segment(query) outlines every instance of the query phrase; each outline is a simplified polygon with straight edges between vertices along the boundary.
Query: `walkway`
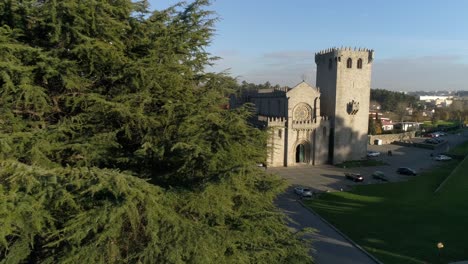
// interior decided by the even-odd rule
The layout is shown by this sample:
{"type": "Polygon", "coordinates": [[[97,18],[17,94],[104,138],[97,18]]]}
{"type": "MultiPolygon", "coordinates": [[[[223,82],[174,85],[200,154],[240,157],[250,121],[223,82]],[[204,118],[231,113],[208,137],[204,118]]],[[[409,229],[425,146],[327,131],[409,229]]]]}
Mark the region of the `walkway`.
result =
{"type": "Polygon", "coordinates": [[[312,247],[315,251],[311,253],[314,258],[316,264],[334,264],[338,263],[343,264],[373,264],[377,263],[360,250],[354,246],[347,240],[327,224],[321,220],[321,218],[314,214],[304,207],[296,200],[297,196],[293,193],[292,189],[279,197],[276,203],[294,222],[290,223],[291,228],[298,230],[306,227],[310,227],[316,229],[316,233],[312,235],[313,242],[312,247]]]}

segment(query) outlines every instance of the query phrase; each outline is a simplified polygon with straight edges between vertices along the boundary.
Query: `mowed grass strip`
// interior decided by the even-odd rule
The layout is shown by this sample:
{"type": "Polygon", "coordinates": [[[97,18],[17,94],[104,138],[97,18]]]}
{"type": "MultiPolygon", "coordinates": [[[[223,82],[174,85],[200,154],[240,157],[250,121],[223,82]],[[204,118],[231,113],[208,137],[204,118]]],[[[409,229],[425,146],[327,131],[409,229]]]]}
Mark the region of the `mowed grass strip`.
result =
{"type": "Polygon", "coordinates": [[[432,121],[425,121],[423,122],[425,126],[436,127],[439,125],[447,126],[451,126],[456,124],[456,122],[452,121],[448,121],[440,120],[438,121],[434,124],[432,124],[432,121]]]}
{"type": "MultiPolygon", "coordinates": [[[[463,260],[468,260],[468,158],[462,161],[456,160],[445,163],[441,163],[431,171],[417,176],[406,182],[356,186],[351,192],[340,192],[323,194],[317,199],[306,201],[307,205],[384,263],[446,263],[463,260]],[[453,170],[454,173],[441,190],[435,195],[434,191],[438,186],[453,170]],[[445,247],[439,251],[437,247],[437,242],[442,242],[445,247]]],[[[465,156],[468,152],[468,141],[453,150],[457,152],[464,150],[465,156]]]]}

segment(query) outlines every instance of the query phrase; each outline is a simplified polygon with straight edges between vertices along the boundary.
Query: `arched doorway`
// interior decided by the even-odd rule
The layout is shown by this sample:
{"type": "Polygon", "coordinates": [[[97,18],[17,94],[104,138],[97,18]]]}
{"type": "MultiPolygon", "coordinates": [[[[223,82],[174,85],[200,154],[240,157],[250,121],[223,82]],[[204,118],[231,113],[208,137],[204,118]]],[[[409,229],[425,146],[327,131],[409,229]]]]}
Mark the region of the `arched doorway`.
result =
{"type": "Polygon", "coordinates": [[[305,163],[305,148],[304,144],[298,144],[296,148],[296,163],[305,163]]]}

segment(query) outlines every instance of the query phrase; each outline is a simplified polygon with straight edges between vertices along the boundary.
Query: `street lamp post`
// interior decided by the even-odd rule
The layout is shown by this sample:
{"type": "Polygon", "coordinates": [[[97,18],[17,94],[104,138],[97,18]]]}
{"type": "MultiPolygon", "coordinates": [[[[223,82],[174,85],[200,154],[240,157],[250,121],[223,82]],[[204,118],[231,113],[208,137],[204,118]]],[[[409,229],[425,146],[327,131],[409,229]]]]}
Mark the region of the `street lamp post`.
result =
{"type": "Polygon", "coordinates": [[[439,261],[441,261],[441,254],[443,247],[444,249],[444,244],[441,242],[439,242],[438,244],[437,242],[438,254],[439,261]]]}

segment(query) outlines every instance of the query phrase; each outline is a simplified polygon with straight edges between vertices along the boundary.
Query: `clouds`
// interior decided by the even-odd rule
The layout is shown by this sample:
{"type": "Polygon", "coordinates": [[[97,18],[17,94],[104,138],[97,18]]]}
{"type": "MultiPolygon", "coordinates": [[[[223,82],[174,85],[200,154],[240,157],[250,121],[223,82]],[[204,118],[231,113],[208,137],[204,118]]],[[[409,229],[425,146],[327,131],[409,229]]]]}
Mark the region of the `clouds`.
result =
{"type": "Polygon", "coordinates": [[[241,81],[244,80],[255,83],[264,83],[268,81],[273,84],[293,86],[304,79],[311,84],[315,84],[315,71],[314,52],[310,51],[278,51],[251,56],[243,55],[238,52],[222,53],[227,56],[219,55],[224,58],[217,62],[213,69],[216,71],[222,71],[226,69],[230,69],[230,73],[241,81]]]}
{"type": "Polygon", "coordinates": [[[257,60],[263,67],[245,73],[246,77],[250,78],[253,80],[270,81],[270,83],[277,83],[281,85],[287,85],[292,86],[298,83],[304,79],[308,82],[315,83],[315,70],[314,53],[310,51],[283,51],[279,52],[265,53],[257,60]]]}
{"type": "MultiPolygon", "coordinates": [[[[397,91],[434,90],[468,90],[468,65],[463,60],[463,56],[453,55],[437,56],[401,57],[382,59],[376,58],[373,65],[372,88],[379,88],[397,91]]],[[[315,85],[316,66],[314,60],[315,52],[306,50],[286,50],[253,55],[244,54],[238,51],[230,50],[219,53],[223,59],[217,62],[212,70],[219,71],[230,69],[230,73],[241,81],[244,80],[255,83],[263,83],[267,81],[273,84],[293,86],[305,79],[308,83],[315,85]]]]}
{"type": "Polygon", "coordinates": [[[461,61],[462,57],[455,55],[449,55],[441,56],[427,56],[407,58],[397,58],[380,60],[376,59],[373,66],[372,87],[398,91],[406,91],[425,90],[429,91],[440,90],[468,90],[468,65],[461,61]]]}

